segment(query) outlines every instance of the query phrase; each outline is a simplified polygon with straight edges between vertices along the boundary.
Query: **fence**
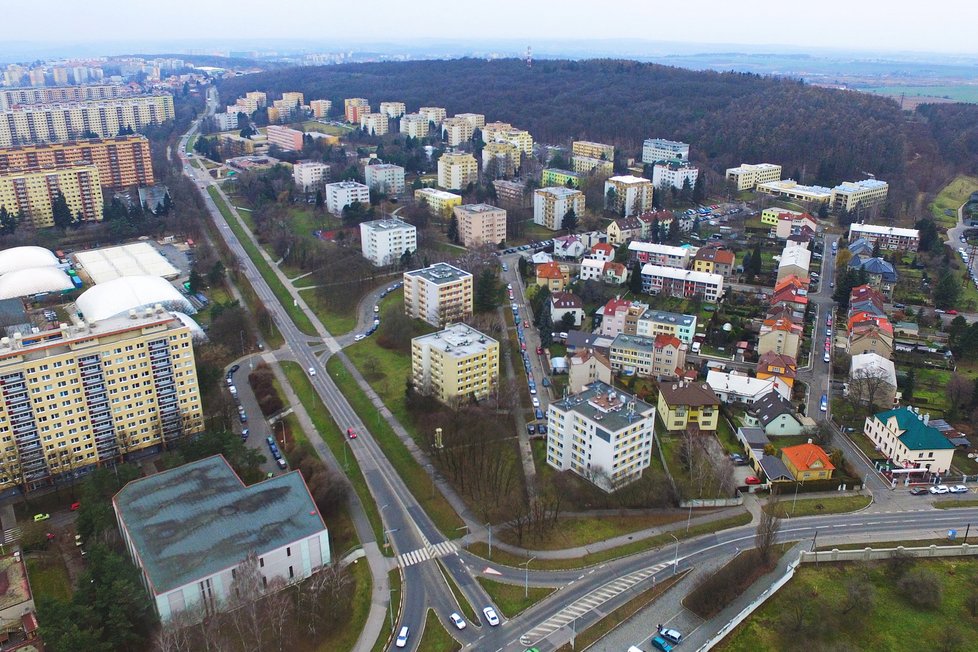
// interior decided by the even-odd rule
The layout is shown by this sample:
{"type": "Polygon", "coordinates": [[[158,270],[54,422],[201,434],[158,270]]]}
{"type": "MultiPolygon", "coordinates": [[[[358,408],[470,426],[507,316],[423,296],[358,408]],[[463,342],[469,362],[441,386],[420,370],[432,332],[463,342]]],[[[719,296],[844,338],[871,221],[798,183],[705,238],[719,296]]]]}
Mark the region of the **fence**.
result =
{"type": "Polygon", "coordinates": [[[732,498],[702,499],[692,499],[684,501],[680,501],[679,508],[708,508],[723,507],[738,506],[743,504],[744,500],[742,495],[739,492],[736,497],[732,498]]]}

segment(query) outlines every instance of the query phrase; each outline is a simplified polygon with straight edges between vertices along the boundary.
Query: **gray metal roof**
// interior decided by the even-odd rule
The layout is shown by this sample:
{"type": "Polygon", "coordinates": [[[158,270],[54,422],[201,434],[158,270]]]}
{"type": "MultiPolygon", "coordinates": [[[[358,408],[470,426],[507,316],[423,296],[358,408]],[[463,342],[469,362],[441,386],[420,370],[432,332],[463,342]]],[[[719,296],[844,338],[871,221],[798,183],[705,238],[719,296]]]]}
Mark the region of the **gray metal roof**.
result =
{"type": "Polygon", "coordinates": [[[795,480],[790,472],[780,458],[773,456],[764,455],[759,461],[762,470],[767,477],[768,481],[789,480],[795,480]]]}
{"type": "Polygon", "coordinates": [[[118,492],[113,499],[114,506],[156,594],[164,593],[198,579],[237,565],[253,552],[259,555],[322,532],[325,525],[299,472],[294,471],[245,487],[223,456],[214,456],[131,482],[118,492]]]}

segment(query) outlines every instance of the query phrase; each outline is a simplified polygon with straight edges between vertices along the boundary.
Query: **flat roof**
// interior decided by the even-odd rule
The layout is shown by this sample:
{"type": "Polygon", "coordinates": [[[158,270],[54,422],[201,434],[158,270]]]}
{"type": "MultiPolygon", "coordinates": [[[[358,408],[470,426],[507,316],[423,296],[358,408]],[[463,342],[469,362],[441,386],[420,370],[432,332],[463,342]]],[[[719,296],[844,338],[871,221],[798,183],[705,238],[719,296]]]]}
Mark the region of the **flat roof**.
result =
{"type": "Polygon", "coordinates": [[[415,191],[416,194],[420,193],[424,195],[430,195],[439,199],[444,200],[457,199],[461,200],[462,199],[461,195],[456,194],[433,188],[422,188],[415,191]]]}
{"type": "Polygon", "coordinates": [[[637,251],[662,254],[670,256],[681,257],[693,256],[698,252],[698,248],[694,247],[683,247],[633,240],[629,242],[628,250],[633,251],[637,251]]]}
{"type": "Polygon", "coordinates": [[[833,188],[833,192],[848,193],[869,190],[876,190],[889,187],[887,182],[876,179],[867,179],[859,181],[844,182],[833,188]]]}
{"type": "Polygon", "coordinates": [[[472,327],[462,323],[457,323],[449,326],[445,330],[414,338],[412,342],[417,342],[447,354],[461,358],[485,352],[494,346],[498,347],[497,341],[472,327]]]}
{"type": "Polygon", "coordinates": [[[152,585],[152,591],[158,595],[239,564],[251,553],[262,554],[325,531],[326,527],[299,471],[293,471],[245,487],[223,456],[214,456],[130,482],[113,497],[114,508],[152,585]]]}
{"type": "Polygon", "coordinates": [[[830,198],[833,190],[827,187],[802,185],[792,180],[787,180],[773,181],[759,184],[758,189],[762,188],[780,192],[791,192],[826,198],[830,198]]]}
{"type": "Polygon", "coordinates": [[[361,223],[361,227],[364,227],[370,230],[381,231],[387,231],[397,229],[408,229],[415,230],[414,226],[397,218],[390,217],[361,223]]]}
{"type": "Polygon", "coordinates": [[[651,185],[651,181],[643,177],[637,177],[633,175],[621,175],[608,178],[608,182],[615,182],[627,184],[643,184],[647,183],[651,185]]]}
{"type": "Polygon", "coordinates": [[[919,230],[910,228],[904,228],[871,224],[857,224],[855,223],[850,225],[850,230],[859,233],[866,233],[876,235],[885,235],[914,238],[919,238],[919,230]]]}
{"type": "Polygon", "coordinates": [[[691,326],[695,323],[697,318],[695,316],[656,310],[647,310],[639,319],[663,323],[676,324],[684,326],[691,326]]]}
{"type": "Polygon", "coordinates": [[[563,186],[553,186],[537,189],[536,192],[539,193],[549,194],[560,198],[578,195],[582,194],[581,191],[563,186]]]}
{"type": "Polygon", "coordinates": [[[719,274],[700,272],[678,268],[649,264],[645,264],[641,270],[641,275],[660,276],[665,278],[682,279],[694,282],[708,283],[722,285],[723,280],[723,276],[719,274]]]}
{"type": "Polygon", "coordinates": [[[689,144],[679,141],[674,141],[666,139],[656,138],[650,138],[644,140],[643,144],[651,144],[659,147],[674,148],[689,148],[689,144]]]}
{"type": "Polygon", "coordinates": [[[0,610],[5,610],[27,601],[32,597],[25,565],[21,558],[16,558],[12,555],[0,557],[0,610]]]}
{"type": "Polygon", "coordinates": [[[500,211],[505,212],[505,209],[494,206],[484,203],[479,203],[475,204],[471,204],[461,205],[455,209],[460,210],[467,212],[476,213],[495,212],[500,211]]]}
{"type": "Polygon", "coordinates": [[[596,429],[596,434],[603,439],[610,442],[610,432],[616,432],[629,427],[638,421],[647,418],[654,409],[651,405],[630,394],[622,392],[601,381],[588,384],[583,391],[552,404],[555,408],[565,412],[575,412],[588,419],[600,423],[600,427],[596,429]]]}
{"type": "Polygon", "coordinates": [[[467,277],[473,277],[470,273],[444,262],[440,262],[425,268],[409,271],[404,273],[405,276],[420,277],[425,279],[434,284],[441,284],[454,282],[467,277]]]}
{"type": "Polygon", "coordinates": [[[652,352],[655,347],[655,338],[635,335],[628,335],[623,333],[619,333],[611,344],[612,348],[635,350],[648,352],[652,352]]]}
{"type": "Polygon", "coordinates": [[[146,241],[93,250],[76,252],[73,256],[78,264],[96,285],[122,277],[133,276],[156,276],[168,279],[173,279],[179,277],[179,270],[146,241]]]}

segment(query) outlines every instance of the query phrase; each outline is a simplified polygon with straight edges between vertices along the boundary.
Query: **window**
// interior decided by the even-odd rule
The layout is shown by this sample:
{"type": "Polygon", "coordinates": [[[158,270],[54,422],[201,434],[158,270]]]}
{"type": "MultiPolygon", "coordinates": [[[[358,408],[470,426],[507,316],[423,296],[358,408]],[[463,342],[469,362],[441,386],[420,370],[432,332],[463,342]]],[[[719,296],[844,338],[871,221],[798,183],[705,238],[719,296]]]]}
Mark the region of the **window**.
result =
{"type": "Polygon", "coordinates": [[[286,552],[287,552],[287,556],[291,556],[291,547],[287,547],[286,552]]]}
{"type": "Polygon", "coordinates": [[[290,579],[294,578],[294,571],[293,566],[289,566],[289,577],[290,579]]]}
{"type": "Polygon", "coordinates": [[[263,558],[259,558],[259,564],[261,568],[264,568],[264,560],[263,558]]]}

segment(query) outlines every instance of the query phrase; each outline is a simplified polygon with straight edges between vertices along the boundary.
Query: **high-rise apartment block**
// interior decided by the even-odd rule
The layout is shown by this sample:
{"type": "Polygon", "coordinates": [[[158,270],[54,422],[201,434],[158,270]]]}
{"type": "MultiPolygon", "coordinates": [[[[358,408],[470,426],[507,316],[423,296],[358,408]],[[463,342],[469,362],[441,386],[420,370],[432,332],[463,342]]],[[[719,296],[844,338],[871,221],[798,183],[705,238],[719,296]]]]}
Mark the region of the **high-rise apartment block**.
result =
{"type": "Polygon", "coordinates": [[[104,187],[119,190],[139,186],[153,185],[154,181],[149,141],[144,137],[137,134],[103,139],[88,139],[84,140],[0,148],[0,175],[14,170],[33,171],[82,162],[97,166],[100,184],[104,187]]]}
{"type": "Polygon", "coordinates": [[[632,395],[624,394],[604,382],[595,381],[580,393],[549,404],[547,416],[548,433],[547,442],[547,464],[559,470],[570,470],[593,483],[605,491],[610,492],[640,478],[644,470],[651,464],[652,446],[654,438],[655,407],[632,395]]]}
{"type": "Polygon", "coordinates": [[[472,274],[446,263],[437,263],[426,268],[405,272],[403,278],[405,313],[413,318],[420,319],[436,327],[443,327],[451,323],[464,321],[472,315],[473,307],[473,278],[472,274]]]}
{"type": "Polygon", "coordinates": [[[508,143],[512,145],[522,152],[532,156],[533,150],[533,139],[528,131],[517,129],[503,129],[494,131],[491,139],[485,142],[508,143]]]}
{"type": "Polygon", "coordinates": [[[579,188],[584,175],[572,171],[555,168],[545,168],[541,174],[541,186],[545,187],[558,186],[563,186],[579,188]]]}
{"type": "Polygon", "coordinates": [[[107,100],[125,97],[131,95],[129,87],[118,85],[81,85],[52,88],[9,88],[0,90],[0,110],[4,111],[20,105],[84,102],[88,101],[107,100]]]}
{"type": "Polygon", "coordinates": [[[380,163],[365,166],[365,176],[366,184],[370,189],[382,193],[389,194],[399,194],[404,192],[405,188],[405,171],[403,167],[393,164],[380,163]]]}
{"type": "Polygon", "coordinates": [[[575,172],[582,174],[596,173],[609,175],[613,173],[614,146],[588,141],[573,141],[572,146],[572,163],[575,172]]]}
{"type": "Polygon", "coordinates": [[[417,232],[414,226],[396,218],[387,218],[360,223],[361,249],[364,257],[377,267],[397,263],[405,252],[414,252],[417,248],[417,232]]]}
{"type": "Polygon", "coordinates": [[[310,101],[310,107],[313,113],[313,118],[324,118],[328,116],[331,110],[331,100],[318,99],[310,101]]]}
{"type": "Polygon", "coordinates": [[[330,165],[316,161],[299,161],[293,165],[293,177],[296,187],[303,192],[313,192],[322,190],[329,179],[330,165]]]}
{"type": "Polygon", "coordinates": [[[388,134],[388,116],[384,113],[363,113],[360,117],[360,127],[368,133],[376,136],[388,134]]]}
{"type": "Polygon", "coordinates": [[[652,181],[654,188],[661,188],[665,186],[678,189],[682,189],[688,182],[690,190],[695,185],[698,174],[698,169],[689,165],[688,163],[668,162],[662,162],[654,164],[652,181]]]}
{"type": "Polygon", "coordinates": [[[0,481],[5,488],[21,484],[28,490],[48,485],[59,476],[73,474],[98,465],[112,464],[139,450],[158,450],[202,429],[203,424],[190,327],[160,306],[92,323],[81,322],[35,333],[18,333],[0,339],[0,436],[4,443],[0,481]]]}
{"type": "Polygon", "coordinates": [[[331,213],[338,216],[341,215],[344,208],[355,203],[369,204],[370,199],[368,186],[357,182],[349,181],[343,181],[334,183],[326,184],[324,193],[327,210],[331,213]]]}
{"type": "Polygon", "coordinates": [[[492,142],[484,145],[482,151],[483,172],[489,178],[510,177],[515,175],[521,166],[521,151],[514,145],[507,142],[492,142]]]}
{"type": "Polygon", "coordinates": [[[446,109],[442,107],[419,107],[418,114],[425,118],[429,123],[434,123],[436,127],[440,126],[442,122],[446,119],[447,115],[446,109]]]}
{"type": "Polygon", "coordinates": [[[495,246],[506,240],[506,228],[507,214],[504,209],[482,203],[484,204],[471,204],[455,207],[454,214],[458,222],[458,230],[463,246],[471,248],[486,244],[495,246]]]}
{"type": "Polygon", "coordinates": [[[686,161],[689,157],[689,144],[681,142],[662,139],[646,139],[643,144],[642,162],[646,164],[651,164],[663,161],[677,160],[686,161]]]}
{"type": "Polygon", "coordinates": [[[285,151],[301,151],[303,147],[303,141],[304,135],[302,131],[277,125],[269,125],[266,129],[267,140],[269,145],[274,145],[285,151]]]}
{"type": "Polygon", "coordinates": [[[443,120],[441,127],[442,136],[448,146],[452,147],[456,147],[464,143],[471,141],[474,131],[474,127],[472,123],[461,117],[457,116],[443,120]]]}
{"type": "Polygon", "coordinates": [[[744,163],[737,167],[726,169],[725,178],[735,183],[738,191],[754,190],[760,184],[779,181],[781,178],[782,170],[780,165],[767,163],[753,164],[744,163]]]}
{"type": "Polygon", "coordinates": [[[60,142],[76,139],[89,132],[103,138],[116,136],[124,127],[137,131],[152,124],[160,124],[175,117],[172,95],[145,95],[94,102],[67,104],[41,104],[22,106],[0,112],[0,147],[31,143],[60,142]]]}
{"type": "Polygon", "coordinates": [[[478,163],[472,154],[457,152],[446,152],[439,158],[437,166],[438,172],[438,187],[457,190],[465,188],[470,183],[478,182],[478,163]]]}
{"type": "Polygon", "coordinates": [[[548,229],[555,231],[562,229],[564,216],[572,209],[579,218],[583,215],[585,207],[585,196],[581,191],[562,186],[558,187],[542,188],[534,191],[534,222],[548,229]]]}
{"type": "Polygon", "coordinates": [[[610,177],[605,183],[605,195],[608,202],[607,208],[625,216],[638,215],[652,210],[653,194],[653,186],[651,181],[642,177],[637,177],[629,175],[610,177]],[[614,190],[613,200],[608,200],[610,190],[614,190]]]}
{"type": "Polygon", "coordinates": [[[64,197],[73,217],[79,217],[84,221],[100,221],[103,216],[103,200],[98,169],[94,164],[76,163],[52,168],[45,168],[32,171],[11,170],[0,174],[0,207],[4,207],[10,213],[18,215],[25,223],[37,228],[54,226],[54,204],[59,192],[64,197]]]}
{"type": "Polygon", "coordinates": [[[344,115],[346,123],[356,124],[360,124],[361,116],[366,113],[370,113],[370,106],[368,100],[363,98],[346,98],[344,101],[344,115]]]}
{"type": "Polygon", "coordinates": [[[499,344],[496,340],[465,324],[457,323],[435,333],[414,338],[412,342],[412,381],[415,388],[422,393],[433,396],[444,402],[471,397],[478,399],[490,396],[497,388],[499,372],[499,344]]]}
{"type": "Polygon", "coordinates": [[[386,115],[389,119],[398,119],[406,113],[406,107],[404,102],[380,102],[379,112],[386,115]]]}
{"type": "Polygon", "coordinates": [[[399,127],[399,132],[407,137],[416,138],[422,138],[427,136],[429,132],[429,122],[425,117],[418,114],[406,114],[400,118],[399,127]]]}
{"type": "Polygon", "coordinates": [[[485,114],[467,113],[460,113],[462,114],[457,114],[453,117],[463,119],[467,121],[472,125],[473,129],[481,129],[486,125],[485,114]]]}

